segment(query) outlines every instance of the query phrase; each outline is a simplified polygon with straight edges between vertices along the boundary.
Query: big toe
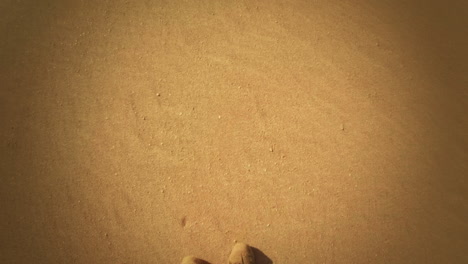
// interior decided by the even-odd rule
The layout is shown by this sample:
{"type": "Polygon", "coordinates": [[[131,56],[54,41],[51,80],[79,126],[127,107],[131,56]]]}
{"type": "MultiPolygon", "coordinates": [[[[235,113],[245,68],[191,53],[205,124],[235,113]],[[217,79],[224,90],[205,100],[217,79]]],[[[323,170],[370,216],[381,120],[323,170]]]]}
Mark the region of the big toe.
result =
{"type": "Polygon", "coordinates": [[[242,243],[236,243],[233,248],[229,257],[229,264],[255,264],[255,259],[251,247],[246,244],[242,243]]]}

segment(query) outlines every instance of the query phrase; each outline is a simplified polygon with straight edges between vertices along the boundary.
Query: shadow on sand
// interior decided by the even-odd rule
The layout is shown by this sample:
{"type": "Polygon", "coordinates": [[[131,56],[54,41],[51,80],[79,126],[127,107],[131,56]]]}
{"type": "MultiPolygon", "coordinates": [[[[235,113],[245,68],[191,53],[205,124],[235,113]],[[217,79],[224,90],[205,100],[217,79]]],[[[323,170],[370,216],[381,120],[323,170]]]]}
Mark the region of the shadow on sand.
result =
{"type": "Polygon", "coordinates": [[[252,250],[255,256],[256,264],[273,264],[273,261],[260,250],[258,248],[252,247],[252,250]]]}

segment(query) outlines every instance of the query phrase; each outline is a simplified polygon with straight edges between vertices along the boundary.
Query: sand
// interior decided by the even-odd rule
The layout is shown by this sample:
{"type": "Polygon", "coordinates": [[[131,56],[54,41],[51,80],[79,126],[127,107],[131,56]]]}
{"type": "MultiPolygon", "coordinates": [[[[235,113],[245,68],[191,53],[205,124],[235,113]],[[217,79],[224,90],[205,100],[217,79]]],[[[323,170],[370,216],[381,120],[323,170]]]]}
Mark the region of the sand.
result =
{"type": "Polygon", "coordinates": [[[274,263],[468,263],[468,65],[468,4],[464,1],[143,1],[114,1],[2,0],[0,4],[0,209],[0,263],[179,263],[185,255],[196,255],[214,263],[225,263],[234,241],[242,241],[257,248],[274,263]]]}

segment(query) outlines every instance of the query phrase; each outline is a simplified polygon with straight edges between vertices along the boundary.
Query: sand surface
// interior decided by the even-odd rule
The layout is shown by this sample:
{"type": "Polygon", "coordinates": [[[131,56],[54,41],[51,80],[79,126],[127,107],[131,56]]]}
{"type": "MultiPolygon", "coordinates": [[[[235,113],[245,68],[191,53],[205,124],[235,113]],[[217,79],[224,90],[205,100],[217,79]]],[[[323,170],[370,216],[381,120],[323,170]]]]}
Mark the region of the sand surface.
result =
{"type": "Polygon", "coordinates": [[[224,263],[235,240],[246,242],[262,251],[274,263],[468,263],[468,5],[466,1],[278,1],[136,1],[0,0],[0,263],[177,263],[187,254],[199,256],[214,263],[224,263]]]}

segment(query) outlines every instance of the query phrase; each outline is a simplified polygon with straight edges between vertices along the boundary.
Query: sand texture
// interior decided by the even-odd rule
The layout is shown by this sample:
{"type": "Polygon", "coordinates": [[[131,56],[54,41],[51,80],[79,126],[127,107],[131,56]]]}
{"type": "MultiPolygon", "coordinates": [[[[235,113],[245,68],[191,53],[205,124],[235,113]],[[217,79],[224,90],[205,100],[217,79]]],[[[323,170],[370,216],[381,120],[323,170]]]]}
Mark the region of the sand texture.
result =
{"type": "Polygon", "coordinates": [[[0,0],[0,263],[128,263],[179,264],[184,255],[196,255],[214,264],[225,263],[235,240],[251,244],[275,264],[324,263],[468,263],[468,1],[346,1],[266,0],[262,1],[102,0],[0,0]]]}

